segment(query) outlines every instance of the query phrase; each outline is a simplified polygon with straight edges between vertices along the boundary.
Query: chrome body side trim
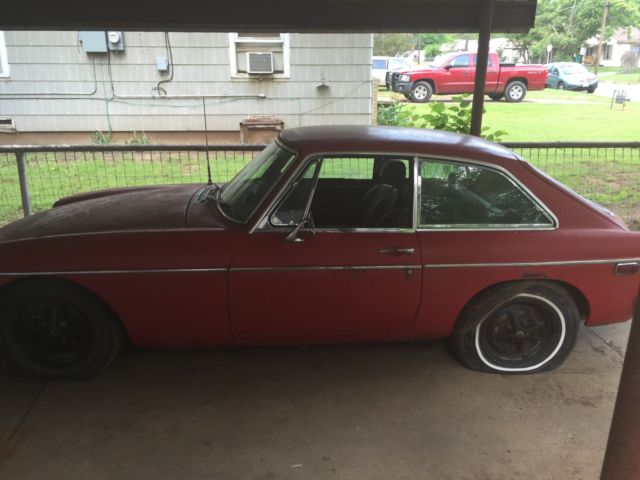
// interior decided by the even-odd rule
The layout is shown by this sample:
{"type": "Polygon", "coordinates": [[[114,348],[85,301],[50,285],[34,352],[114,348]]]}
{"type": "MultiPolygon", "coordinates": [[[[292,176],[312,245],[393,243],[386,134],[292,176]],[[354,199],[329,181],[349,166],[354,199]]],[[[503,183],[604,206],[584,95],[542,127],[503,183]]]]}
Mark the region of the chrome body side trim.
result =
{"type": "Polygon", "coordinates": [[[613,264],[623,262],[631,262],[640,261],[640,259],[599,259],[597,260],[577,260],[555,261],[525,262],[501,262],[479,263],[462,263],[440,264],[424,264],[423,267],[429,269],[456,268],[470,268],[505,267],[528,267],[551,266],[595,265],[606,264],[613,264]]]}
{"type": "Polygon", "coordinates": [[[164,269],[137,269],[115,270],[97,270],[93,271],[89,270],[69,271],[56,271],[24,272],[0,272],[0,276],[49,276],[78,275],[100,275],[123,274],[173,273],[200,273],[225,272],[229,269],[222,267],[216,267],[214,268],[186,268],[164,269]]]}
{"type": "Polygon", "coordinates": [[[73,237],[82,236],[115,235],[140,234],[151,233],[191,233],[221,231],[226,229],[222,227],[195,227],[193,228],[186,227],[182,228],[157,228],[141,229],[119,230],[110,230],[100,231],[82,232],[66,233],[47,235],[32,237],[25,237],[8,240],[0,240],[0,245],[19,242],[73,237]]]}
{"type": "Polygon", "coordinates": [[[345,266],[300,266],[278,267],[238,267],[229,269],[232,272],[259,272],[282,271],[356,271],[379,270],[414,270],[422,269],[422,265],[416,264],[414,265],[367,265],[345,266]]]}

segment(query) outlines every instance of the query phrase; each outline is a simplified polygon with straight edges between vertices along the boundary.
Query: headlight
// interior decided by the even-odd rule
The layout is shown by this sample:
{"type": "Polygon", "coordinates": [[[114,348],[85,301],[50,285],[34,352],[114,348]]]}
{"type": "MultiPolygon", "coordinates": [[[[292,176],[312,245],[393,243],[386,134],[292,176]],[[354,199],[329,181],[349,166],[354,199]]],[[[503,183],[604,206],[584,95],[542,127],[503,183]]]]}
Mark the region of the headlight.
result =
{"type": "Polygon", "coordinates": [[[404,82],[409,82],[411,80],[409,75],[405,74],[401,74],[399,77],[399,81],[404,82]]]}

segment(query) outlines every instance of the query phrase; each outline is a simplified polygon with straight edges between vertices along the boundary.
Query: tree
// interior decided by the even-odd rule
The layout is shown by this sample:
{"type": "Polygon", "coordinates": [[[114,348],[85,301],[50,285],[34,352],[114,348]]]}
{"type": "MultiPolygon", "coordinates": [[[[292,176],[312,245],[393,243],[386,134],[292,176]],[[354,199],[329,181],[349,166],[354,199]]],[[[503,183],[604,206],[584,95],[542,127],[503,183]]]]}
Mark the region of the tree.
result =
{"type": "Polygon", "coordinates": [[[617,28],[632,26],[640,22],[640,0],[538,0],[535,26],[526,34],[508,35],[509,40],[520,50],[526,61],[537,61],[543,64],[546,60],[546,45],[553,44],[553,56],[555,60],[572,60],[586,40],[598,35],[605,6],[608,2],[608,12],[606,36],[610,36],[617,28]]]}
{"type": "Polygon", "coordinates": [[[422,33],[416,35],[418,44],[424,51],[426,57],[434,57],[440,54],[440,49],[442,45],[451,42],[454,38],[454,36],[450,34],[422,33]]]}
{"type": "Polygon", "coordinates": [[[374,34],[374,46],[373,51],[374,55],[383,56],[395,56],[413,49],[413,39],[411,34],[401,33],[390,33],[388,34],[374,34]]]}

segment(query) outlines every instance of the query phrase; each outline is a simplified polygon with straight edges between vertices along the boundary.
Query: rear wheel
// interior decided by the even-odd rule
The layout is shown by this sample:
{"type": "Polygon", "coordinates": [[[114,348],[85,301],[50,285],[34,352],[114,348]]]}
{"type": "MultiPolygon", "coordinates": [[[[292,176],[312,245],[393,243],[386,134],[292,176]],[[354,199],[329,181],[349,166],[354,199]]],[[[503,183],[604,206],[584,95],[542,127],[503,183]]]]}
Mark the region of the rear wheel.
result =
{"type": "Polygon", "coordinates": [[[118,320],[102,301],[89,292],[74,284],[62,280],[46,279],[36,279],[18,283],[4,292],[0,298],[0,343],[3,352],[11,364],[27,374],[49,380],[70,380],[86,378],[107,367],[115,357],[123,345],[124,333],[118,320]]]}
{"type": "Polygon", "coordinates": [[[433,90],[431,86],[428,82],[420,81],[415,83],[409,98],[412,102],[419,103],[425,103],[429,101],[433,93],[433,90]]]}
{"type": "Polygon", "coordinates": [[[525,97],[527,92],[527,88],[525,84],[521,81],[515,80],[517,81],[511,81],[507,86],[504,93],[505,100],[510,103],[516,103],[522,101],[525,97]]]}
{"type": "Polygon", "coordinates": [[[563,90],[565,89],[565,84],[563,82],[559,82],[558,85],[558,89],[563,90]]]}
{"type": "Polygon", "coordinates": [[[531,373],[551,370],[559,366],[566,358],[575,344],[579,323],[579,312],[573,299],[561,286],[549,283],[522,282],[492,288],[471,302],[462,312],[450,340],[453,352],[463,365],[475,370],[496,373],[531,373]]]}

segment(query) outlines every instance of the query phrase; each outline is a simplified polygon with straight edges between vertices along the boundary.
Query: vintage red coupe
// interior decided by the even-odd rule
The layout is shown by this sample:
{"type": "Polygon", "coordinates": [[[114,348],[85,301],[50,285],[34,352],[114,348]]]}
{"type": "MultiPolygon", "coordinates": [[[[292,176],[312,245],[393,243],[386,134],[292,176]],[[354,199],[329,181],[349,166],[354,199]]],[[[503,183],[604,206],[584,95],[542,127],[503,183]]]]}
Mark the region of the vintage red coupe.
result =
{"type": "Polygon", "coordinates": [[[126,339],[139,346],[159,348],[430,339],[450,336],[453,351],[463,364],[477,370],[512,373],[546,371],[559,365],[572,350],[580,324],[599,325],[631,319],[639,291],[640,233],[630,232],[616,216],[557,183],[505,148],[477,138],[436,131],[384,127],[344,126],[288,129],[227,184],[158,186],[87,193],[59,200],[52,209],[0,228],[0,338],[5,355],[19,368],[41,377],[59,379],[86,377],[108,366],[126,339]]]}

